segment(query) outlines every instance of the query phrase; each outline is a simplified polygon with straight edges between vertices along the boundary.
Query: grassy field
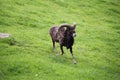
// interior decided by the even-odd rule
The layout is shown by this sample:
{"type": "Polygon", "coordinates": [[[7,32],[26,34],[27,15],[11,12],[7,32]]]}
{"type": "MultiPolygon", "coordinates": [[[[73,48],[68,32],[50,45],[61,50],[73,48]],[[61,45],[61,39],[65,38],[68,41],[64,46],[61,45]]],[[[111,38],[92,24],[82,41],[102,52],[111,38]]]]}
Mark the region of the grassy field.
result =
{"type": "MultiPolygon", "coordinates": [[[[120,80],[120,4],[120,0],[0,0],[0,33],[9,33],[13,36],[9,38],[0,39],[0,80],[120,80]],[[49,31],[50,27],[64,23],[74,24],[72,23],[77,22],[77,30],[76,28],[77,36],[75,39],[75,43],[73,47],[73,51],[76,58],[77,64],[73,64],[71,56],[68,50],[64,47],[65,53],[62,57],[62,55],[57,55],[53,52],[51,39],[49,35],[49,31]]],[[[58,43],[57,45],[57,51],[60,51],[58,43]]]]}

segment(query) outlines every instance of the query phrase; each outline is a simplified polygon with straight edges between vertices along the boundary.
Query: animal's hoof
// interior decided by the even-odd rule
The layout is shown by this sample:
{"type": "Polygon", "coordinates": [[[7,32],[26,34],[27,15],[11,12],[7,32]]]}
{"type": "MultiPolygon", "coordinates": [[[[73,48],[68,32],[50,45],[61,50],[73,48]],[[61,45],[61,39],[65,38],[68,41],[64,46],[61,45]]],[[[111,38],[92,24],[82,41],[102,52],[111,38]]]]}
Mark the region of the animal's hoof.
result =
{"type": "Polygon", "coordinates": [[[60,54],[63,55],[65,53],[60,54]]]}
{"type": "Polygon", "coordinates": [[[73,62],[74,64],[78,64],[77,63],[74,59],[73,62]]]}
{"type": "Polygon", "coordinates": [[[77,64],[77,62],[74,62],[74,64],[77,64]]]}

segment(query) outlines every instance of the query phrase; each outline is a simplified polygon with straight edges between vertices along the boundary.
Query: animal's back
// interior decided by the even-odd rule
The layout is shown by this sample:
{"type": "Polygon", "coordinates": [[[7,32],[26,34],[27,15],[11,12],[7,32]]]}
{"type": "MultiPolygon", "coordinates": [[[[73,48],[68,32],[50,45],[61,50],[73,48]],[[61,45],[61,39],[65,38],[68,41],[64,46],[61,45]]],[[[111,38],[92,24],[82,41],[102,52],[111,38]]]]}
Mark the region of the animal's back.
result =
{"type": "Polygon", "coordinates": [[[51,30],[49,31],[52,39],[53,39],[53,40],[58,42],[57,34],[58,32],[59,27],[57,26],[55,26],[49,29],[51,30]]]}

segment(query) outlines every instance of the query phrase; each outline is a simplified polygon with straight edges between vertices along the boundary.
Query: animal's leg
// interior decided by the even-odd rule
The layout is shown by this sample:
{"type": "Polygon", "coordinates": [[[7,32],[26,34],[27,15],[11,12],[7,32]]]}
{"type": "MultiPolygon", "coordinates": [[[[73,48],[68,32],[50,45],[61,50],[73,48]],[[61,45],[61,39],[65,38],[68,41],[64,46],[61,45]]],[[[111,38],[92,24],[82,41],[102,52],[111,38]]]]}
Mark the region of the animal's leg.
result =
{"type": "Polygon", "coordinates": [[[53,49],[55,52],[55,42],[52,38],[53,45],[53,49]]]}
{"type": "Polygon", "coordinates": [[[64,54],[63,47],[64,46],[60,45],[60,48],[62,52],[62,56],[64,54]]]}
{"type": "Polygon", "coordinates": [[[75,65],[77,63],[73,54],[72,47],[70,47],[70,51],[72,56],[73,62],[75,65]]]}

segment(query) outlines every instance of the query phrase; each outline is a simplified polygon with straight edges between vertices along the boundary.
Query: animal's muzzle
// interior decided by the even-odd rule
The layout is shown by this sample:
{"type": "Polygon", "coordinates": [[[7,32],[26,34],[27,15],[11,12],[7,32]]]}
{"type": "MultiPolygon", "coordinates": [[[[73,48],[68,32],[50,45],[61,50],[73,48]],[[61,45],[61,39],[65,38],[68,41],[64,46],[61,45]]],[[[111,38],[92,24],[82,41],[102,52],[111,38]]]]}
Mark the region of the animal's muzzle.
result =
{"type": "Polygon", "coordinates": [[[76,33],[73,33],[73,37],[76,37],[76,33]]]}

